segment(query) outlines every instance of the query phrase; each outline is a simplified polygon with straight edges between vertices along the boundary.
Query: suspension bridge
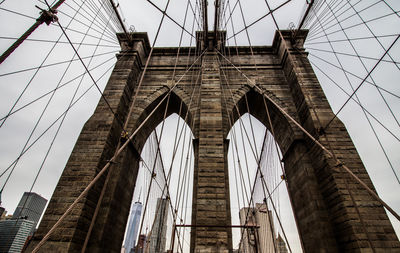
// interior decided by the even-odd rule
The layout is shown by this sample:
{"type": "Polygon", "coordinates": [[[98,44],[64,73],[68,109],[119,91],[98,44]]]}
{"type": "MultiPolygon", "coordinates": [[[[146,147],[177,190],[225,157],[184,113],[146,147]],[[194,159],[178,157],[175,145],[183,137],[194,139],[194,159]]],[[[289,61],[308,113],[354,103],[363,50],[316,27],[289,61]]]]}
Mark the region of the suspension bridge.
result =
{"type": "Polygon", "coordinates": [[[143,209],[137,225],[135,252],[286,252],[339,252],[400,252],[400,243],[396,235],[400,230],[399,168],[400,126],[398,119],[400,91],[396,83],[400,76],[399,41],[399,2],[383,0],[312,0],[260,1],[220,0],[157,1],[69,0],[27,2],[23,4],[2,0],[0,4],[1,33],[0,80],[1,89],[0,162],[1,204],[10,210],[23,191],[39,192],[50,200],[37,232],[27,248],[27,252],[120,252],[129,239],[125,234],[132,202],[143,202],[143,209]]]}

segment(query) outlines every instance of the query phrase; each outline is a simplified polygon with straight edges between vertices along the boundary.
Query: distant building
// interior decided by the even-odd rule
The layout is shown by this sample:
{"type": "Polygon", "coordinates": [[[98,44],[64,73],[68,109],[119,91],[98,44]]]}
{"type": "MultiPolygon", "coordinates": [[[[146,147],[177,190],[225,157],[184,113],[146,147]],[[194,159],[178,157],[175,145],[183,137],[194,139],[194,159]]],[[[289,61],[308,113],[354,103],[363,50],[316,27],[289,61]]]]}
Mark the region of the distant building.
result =
{"type": "Polygon", "coordinates": [[[239,213],[240,223],[242,225],[250,226],[247,228],[241,228],[242,236],[240,244],[240,253],[253,253],[257,252],[266,253],[277,253],[274,246],[275,242],[274,228],[272,218],[271,211],[267,209],[266,204],[257,203],[255,208],[242,208],[239,213]]]}
{"type": "Polygon", "coordinates": [[[146,248],[146,237],[147,239],[146,235],[142,235],[144,234],[140,235],[139,234],[138,243],[136,247],[136,252],[134,253],[144,253],[146,248]]]}
{"type": "Polygon", "coordinates": [[[277,249],[277,253],[288,253],[288,250],[284,241],[280,235],[279,233],[278,236],[276,240],[277,249]]]}
{"type": "Polygon", "coordinates": [[[149,244],[146,250],[146,252],[153,253],[164,253],[166,245],[166,238],[167,224],[169,199],[159,198],[157,201],[157,205],[155,217],[149,237],[149,244]]]}
{"type": "Polygon", "coordinates": [[[132,253],[136,252],[134,251],[136,244],[136,240],[138,233],[140,223],[142,208],[142,203],[140,202],[136,202],[132,204],[131,209],[130,216],[128,224],[128,228],[126,234],[124,246],[125,250],[125,253],[132,253]]]}
{"type": "Polygon", "coordinates": [[[0,252],[21,252],[26,242],[28,237],[34,226],[34,221],[29,220],[25,219],[12,219],[10,220],[6,220],[0,221],[0,252]]]}
{"type": "Polygon", "coordinates": [[[12,218],[14,219],[23,218],[34,222],[34,225],[32,229],[31,234],[32,234],[37,225],[38,222],[43,212],[47,202],[47,200],[36,193],[32,192],[25,192],[22,197],[18,205],[15,210],[12,218]]]}

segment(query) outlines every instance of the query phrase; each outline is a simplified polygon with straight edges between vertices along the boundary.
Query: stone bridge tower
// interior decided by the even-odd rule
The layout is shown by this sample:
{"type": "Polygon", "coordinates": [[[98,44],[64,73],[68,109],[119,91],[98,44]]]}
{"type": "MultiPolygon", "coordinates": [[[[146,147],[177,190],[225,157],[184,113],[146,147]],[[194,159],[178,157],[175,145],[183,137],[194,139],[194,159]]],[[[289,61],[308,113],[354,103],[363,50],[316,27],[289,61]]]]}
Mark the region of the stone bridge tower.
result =
{"type": "MultiPolygon", "coordinates": [[[[192,74],[184,76],[176,88],[171,80],[178,48],[155,48],[132,114],[129,121],[128,132],[133,133],[146,118],[150,116],[128,147],[111,168],[110,175],[92,232],[88,234],[89,229],[106,177],[102,178],[75,208],[42,248],[40,252],[81,252],[87,239],[86,252],[120,252],[125,227],[139,166],[139,155],[149,134],[162,120],[166,108],[167,115],[178,113],[185,119],[195,136],[194,143],[195,162],[194,171],[191,252],[232,252],[231,221],[227,157],[228,143],[227,136],[231,126],[242,114],[248,112],[261,121],[273,134],[282,152],[288,188],[304,252],[400,252],[400,245],[392,226],[381,204],[373,199],[365,190],[356,183],[330,158],[281,112],[278,106],[287,112],[310,133],[319,139],[327,147],[373,190],[373,185],[343,124],[336,118],[325,132],[319,131],[334,115],[307,58],[303,45],[307,32],[301,31],[294,42],[289,31],[276,32],[272,46],[224,48],[224,33],[198,33],[197,48],[182,48],[176,71],[176,77],[182,76],[189,65],[194,62],[197,56],[187,56],[188,50],[199,51],[208,49],[191,71],[199,74],[193,86],[192,74]],[[247,79],[222,57],[217,50],[223,51],[230,59],[252,82],[247,79]],[[270,115],[272,124],[268,121],[267,108],[270,115]],[[170,98],[162,100],[168,93],[170,98]],[[271,103],[266,96],[273,100],[275,104],[271,103]],[[205,34],[209,40],[203,40],[205,34]]],[[[105,97],[116,114],[112,114],[102,98],[94,113],[85,125],[55,190],[30,250],[34,247],[112,156],[120,140],[122,129],[119,121],[125,122],[143,68],[150,51],[149,42],[146,33],[134,33],[130,44],[122,34],[118,35],[122,50],[117,56],[118,60],[104,92],[105,97]]]]}

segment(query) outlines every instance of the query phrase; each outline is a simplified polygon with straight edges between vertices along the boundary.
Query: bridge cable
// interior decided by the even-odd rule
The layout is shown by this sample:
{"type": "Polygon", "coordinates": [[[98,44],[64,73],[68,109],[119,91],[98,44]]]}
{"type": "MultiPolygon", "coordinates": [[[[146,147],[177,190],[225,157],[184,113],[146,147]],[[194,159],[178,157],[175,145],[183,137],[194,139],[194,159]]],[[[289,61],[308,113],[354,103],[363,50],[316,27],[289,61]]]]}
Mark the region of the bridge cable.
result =
{"type": "MultiPolygon", "coordinates": [[[[51,141],[50,145],[47,150],[45,156],[42,161],[36,174],[33,182],[30,188],[29,193],[29,195],[32,191],[34,187],[41,172],[50,152],[56,139],[68,113],[74,100],[76,96],[78,91],[80,88],[85,76],[82,76],[71,98],[65,114],[64,114],[58,127],[51,141]]],[[[26,198],[22,208],[21,210],[25,210],[24,209],[28,200],[28,198],[26,198]]],[[[88,68],[93,60],[93,56],[88,63],[88,68]]],[[[61,78],[58,83],[57,87],[59,86],[62,80],[62,78],[61,78]]],[[[97,50],[97,46],[93,52],[94,56],[97,50]]],[[[98,42],[99,43],[101,42],[101,38],[98,42]]],[[[68,66],[66,70],[68,70],[69,66],[68,66]]],[[[83,37],[82,42],[84,39],[83,37]]]]}
{"type": "MultiPolygon", "coordinates": [[[[327,153],[327,155],[333,158],[333,154],[326,148],[304,128],[282,108],[277,103],[246,75],[242,72],[228,59],[220,53],[219,54],[226,60],[250,82],[253,86],[253,87],[259,91],[274,105],[292,122],[304,133],[316,144],[323,150],[327,153]]],[[[391,213],[400,221],[400,216],[385,202],[370,188],[356,175],[345,165],[338,159],[333,159],[337,162],[338,166],[342,166],[343,169],[357,182],[365,189],[369,192],[372,197],[379,202],[391,213]]]]}
{"type": "MultiPolygon", "coordinates": [[[[51,95],[45,106],[29,136],[23,147],[22,151],[21,151],[18,159],[14,162],[12,166],[13,166],[2,187],[0,190],[0,192],[2,192],[7,184],[17,165],[19,161],[19,159],[22,155],[24,151],[32,137],[42,118],[54,96],[55,92],[58,89],[54,89],[54,91],[51,95]]],[[[24,92],[25,92],[31,81],[32,81],[39,69],[35,72],[35,75],[33,76],[28,84],[23,91],[23,92],[19,97],[8,114],[9,115],[12,110],[21,97],[24,92]]],[[[71,60],[68,66],[65,70],[61,77],[61,78],[56,87],[57,88],[58,88],[67,71],[71,63],[71,60]]],[[[42,63],[45,61],[54,48],[56,44],[55,44],[52,49],[47,55],[45,59],[42,63]]],[[[6,117],[0,125],[0,127],[4,124],[5,120],[9,117],[6,117]]],[[[87,29],[86,33],[89,31],[87,29]]]]}

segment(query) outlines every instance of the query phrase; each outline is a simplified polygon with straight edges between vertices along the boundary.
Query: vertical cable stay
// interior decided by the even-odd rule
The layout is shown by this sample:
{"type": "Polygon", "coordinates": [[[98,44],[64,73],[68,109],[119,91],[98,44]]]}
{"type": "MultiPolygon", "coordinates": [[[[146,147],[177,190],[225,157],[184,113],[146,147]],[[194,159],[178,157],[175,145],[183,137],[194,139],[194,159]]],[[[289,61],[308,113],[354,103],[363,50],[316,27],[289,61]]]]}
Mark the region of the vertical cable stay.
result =
{"type": "MultiPolygon", "coordinates": [[[[45,107],[43,109],[33,128],[30,133],[30,134],[23,147],[18,158],[15,161],[12,166],[12,168],[3,185],[0,191],[1,192],[3,191],[9,180],[15,169],[18,164],[20,157],[25,153],[25,149],[26,149],[37,128],[49,106],[54,96],[56,91],[58,88],[68,69],[72,62],[70,60],[69,64],[63,73],[61,78],[53,92],[51,93],[50,97],[46,103],[45,107]]],[[[3,121],[0,126],[1,127],[14,108],[21,97],[26,90],[30,83],[36,75],[36,74],[39,70],[38,68],[34,75],[31,79],[28,84],[25,88],[22,93],[14,104],[12,108],[5,119],[3,121]]],[[[55,43],[53,47],[47,55],[45,59],[42,63],[43,64],[44,62],[50,54],[56,45],[55,43]]],[[[60,35],[59,40],[61,37],[60,35]]]]}
{"type": "MultiPolygon", "coordinates": [[[[282,108],[267,94],[256,84],[242,72],[240,73],[261,93],[275,106],[292,122],[304,133],[316,144],[323,150],[332,158],[336,160],[336,162],[342,166],[347,173],[351,175],[352,178],[368,191],[373,198],[379,202],[392,214],[396,217],[396,219],[400,220],[400,216],[385,202],[372,190],[361,180],[345,165],[338,159],[335,159],[333,154],[325,147],[305,129],[294,119],[282,108]]],[[[234,66],[236,70],[240,71],[232,62],[219,52],[217,51],[219,54],[233,66],[234,66]]]]}

